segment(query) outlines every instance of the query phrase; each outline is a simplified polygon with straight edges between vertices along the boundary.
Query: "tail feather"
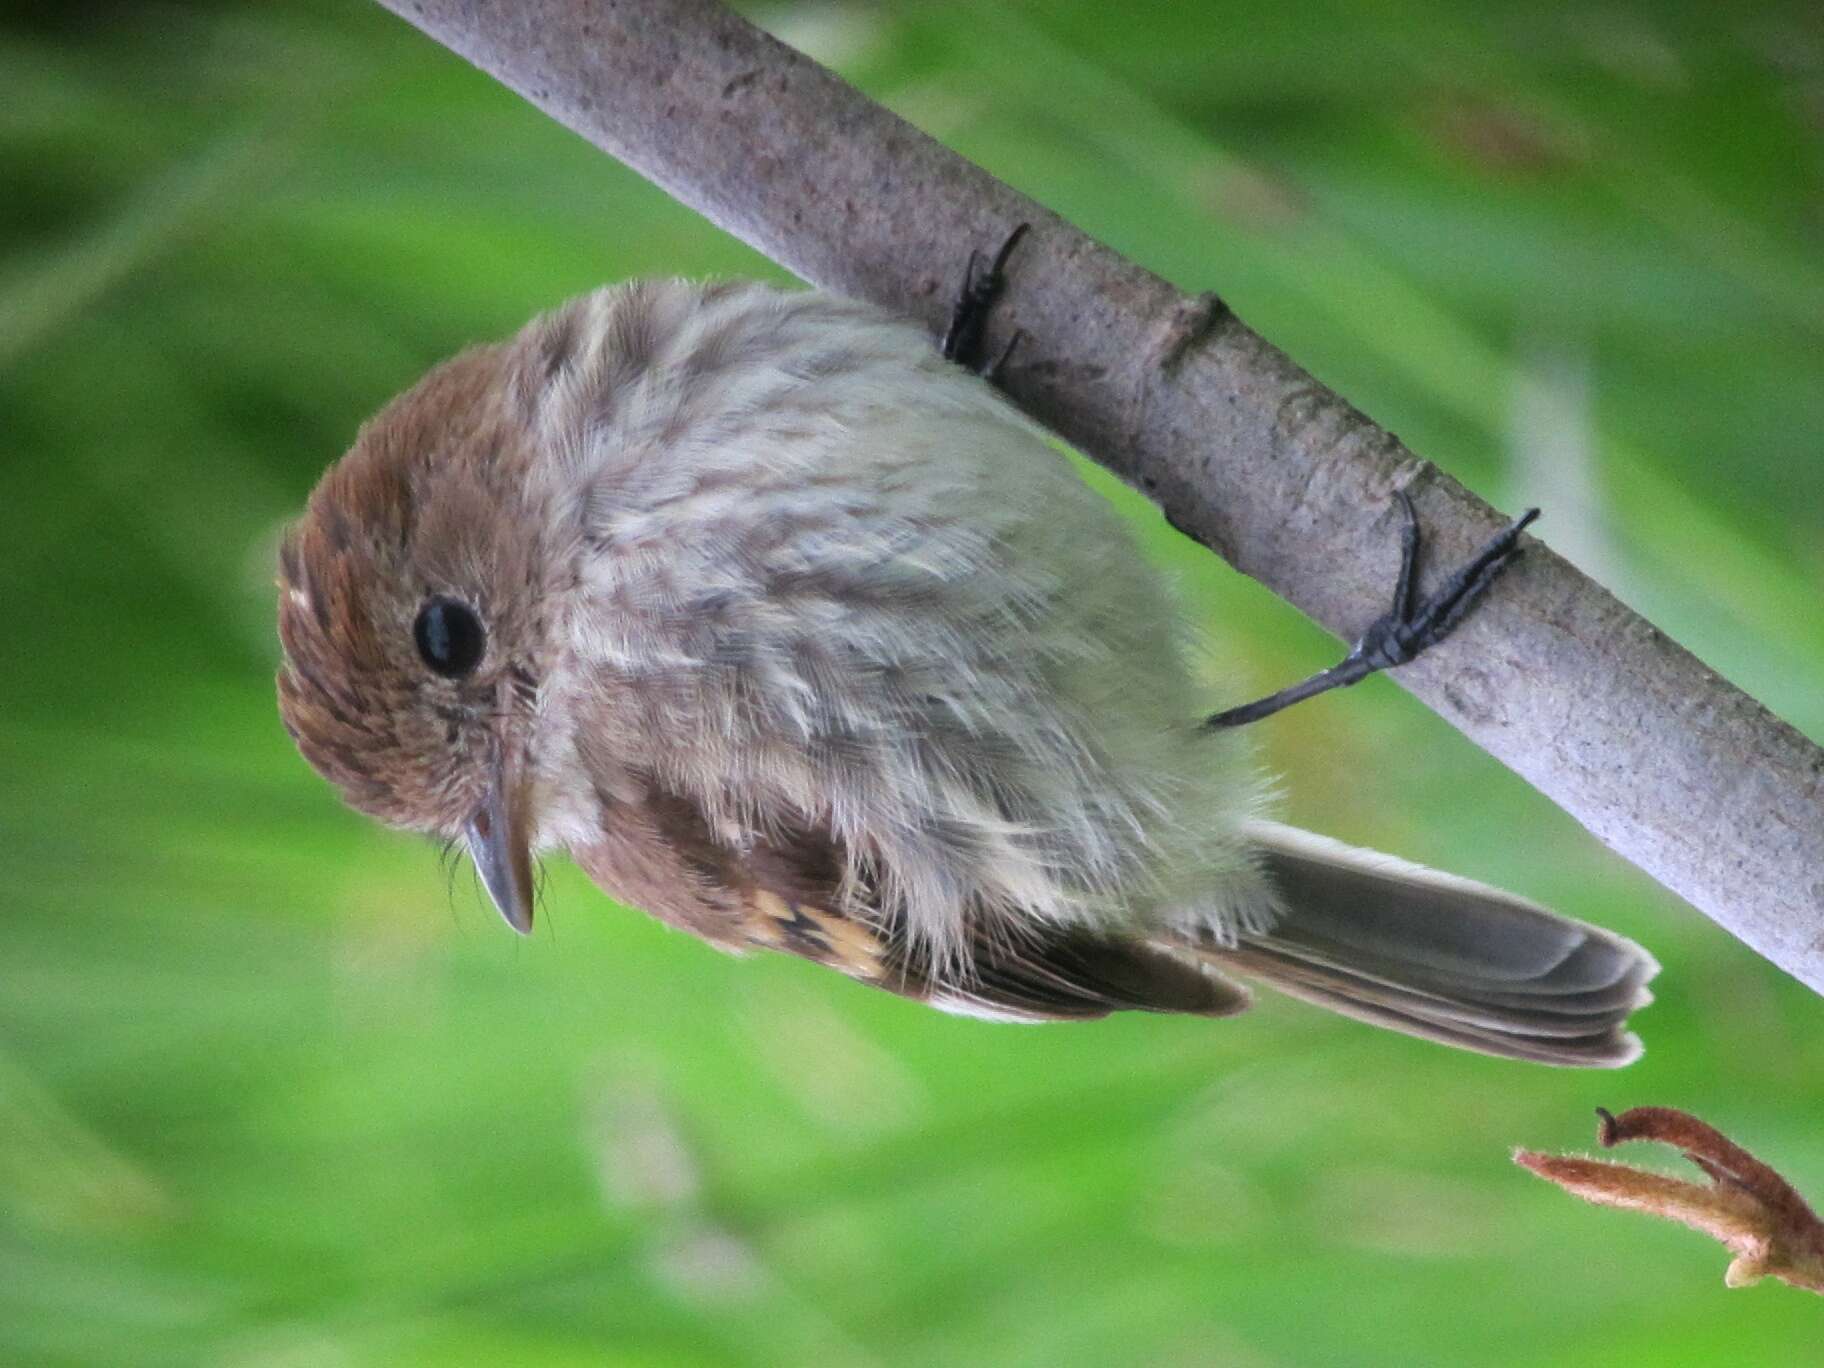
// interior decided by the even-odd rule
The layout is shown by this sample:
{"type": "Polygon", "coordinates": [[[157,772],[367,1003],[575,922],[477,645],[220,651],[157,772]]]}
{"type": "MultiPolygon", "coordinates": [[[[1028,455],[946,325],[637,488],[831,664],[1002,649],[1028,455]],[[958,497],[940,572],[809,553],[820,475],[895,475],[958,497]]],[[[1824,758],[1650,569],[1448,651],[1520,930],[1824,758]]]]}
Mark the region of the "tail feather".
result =
{"type": "Polygon", "coordinates": [[[1634,1060],[1642,1047],[1625,1025],[1631,1012],[1651,1001],[1646,985],[1659,968],[1648,952],[1621,936],[1556,915],[1513,894],[1276,824],[1255,823],[1251,832],[1281,899],[1281,916],[1272,928],[1210,953],[1218,963],[1261,979],[1280,991],[1391,1029],[1490,1054],[1584,1067],[1616,1067],[1634,1060]]]}

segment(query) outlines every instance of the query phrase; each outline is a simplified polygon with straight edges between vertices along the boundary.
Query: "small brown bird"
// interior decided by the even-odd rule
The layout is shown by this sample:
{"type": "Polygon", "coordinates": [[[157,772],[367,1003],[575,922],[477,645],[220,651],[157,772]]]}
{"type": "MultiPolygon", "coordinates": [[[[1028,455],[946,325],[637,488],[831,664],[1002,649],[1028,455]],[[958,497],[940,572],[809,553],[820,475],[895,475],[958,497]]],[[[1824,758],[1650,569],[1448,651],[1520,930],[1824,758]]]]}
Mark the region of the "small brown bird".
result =
{"type": "MultiPolygon", "coordinates": [[[[979,377],[942,358],[913,324],[833,295],[743,284],[640,282],[575,299],[503,343],[463,352],[385,408],[324,478],[282,548],[280,709],[304,756],[358,808],[388,823],[466,842],[486,887],[513,928],[532,927],[531,852],[563,847],[602,889],[724,949],[783,949],[949,1011],[1001,1020],[1092,1018],[1127,1009],[1226,1016],[1250,1001],[1230,970],[1366,1021],[1487,1053],[1572,1065],[1619,1066],[1640,1051],[1625,1024],[1657,967],[1634,943],[1496,890],[1271,823],[1268,785],[1232,723],[1268,709],[1239,709],[1212,720],[1186,663],[1183,619],[1110,510],[1038,431],[979,377]]],[[[1413,526],[1395,611],[1344,665],[1349,679],[1403,659],[1446,630],[1513,552],[1519,524],[1437,597],[1412,605],[1413,526]]]]}

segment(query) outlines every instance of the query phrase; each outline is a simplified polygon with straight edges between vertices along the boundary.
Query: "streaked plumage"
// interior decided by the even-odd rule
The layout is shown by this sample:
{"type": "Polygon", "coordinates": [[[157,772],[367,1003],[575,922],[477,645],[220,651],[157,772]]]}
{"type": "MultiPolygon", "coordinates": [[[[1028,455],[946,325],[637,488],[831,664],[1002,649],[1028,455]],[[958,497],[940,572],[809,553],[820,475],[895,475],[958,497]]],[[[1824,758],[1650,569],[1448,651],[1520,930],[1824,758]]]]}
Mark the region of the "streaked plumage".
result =
{"type": "Polygon", "coordinates": [[[727,949],[779,948],[956,1012],[1020,1019],[1093,1016],[1128,1008],[1227,1014],[1247,1004],[1224,965],[1378,1023],[1497,1053],[1576,1063],[1622,1063],[1638,1048],[1621,1027],[1655,966],[1636,946],[1499,893],[1272,826],[1266,785],[1239,734],[1203,728],[1210,707],[1187,667],[1178,612],[1109,509],[1040,433],[979,379],[941,360],[916,328],[846,299],[751,286],[643,282],[579,298],[503,343],[457,356],[387,408],[323,482],[282,552],[283,713],[305,756],[365,812],[445,836],[463,831],[486,801],[535,848],[564,847],[604,890],[727,949]],[[433,595],[470,604],[487,628],[488,650],[473,674],[446,680],[417,659],[412,623],[433,595]]]}

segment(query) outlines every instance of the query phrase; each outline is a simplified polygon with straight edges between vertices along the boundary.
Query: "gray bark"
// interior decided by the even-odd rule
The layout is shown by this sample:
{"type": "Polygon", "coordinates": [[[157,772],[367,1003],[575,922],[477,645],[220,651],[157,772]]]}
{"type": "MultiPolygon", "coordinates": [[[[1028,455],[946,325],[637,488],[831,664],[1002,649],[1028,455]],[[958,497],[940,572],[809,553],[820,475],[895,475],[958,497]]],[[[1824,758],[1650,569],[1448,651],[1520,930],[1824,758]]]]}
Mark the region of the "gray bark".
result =
{"type": "MultiPolygon", "coordinates": [[[[1389,492],[1408,487],[1429,535],[1429,564],[1451,565],[1502,524],[1490,508],[1322,385],[1209,296],[1187,297],[917,131],[808,59],[708,0],[380,1],[556,119],[813,284],[900,310],[941,332],[957,285],[959,255],[971,244],[992,249],[1017,222],[1035,225],[1010,267],[1011,288],[993,323],[991,349],[1018,327],[1026,333],[1002,382],[1023,409],[1157,501],[1172,524],[1346,638],[1385,611],[1397,556],[1399,517],[1389,492]]],[[[1546,548],[1534,543],[1451,641],[1396,674],[1400,683],[1638,866],[1794,976],[1824,993],[1824,753],[1546,548]]]]}

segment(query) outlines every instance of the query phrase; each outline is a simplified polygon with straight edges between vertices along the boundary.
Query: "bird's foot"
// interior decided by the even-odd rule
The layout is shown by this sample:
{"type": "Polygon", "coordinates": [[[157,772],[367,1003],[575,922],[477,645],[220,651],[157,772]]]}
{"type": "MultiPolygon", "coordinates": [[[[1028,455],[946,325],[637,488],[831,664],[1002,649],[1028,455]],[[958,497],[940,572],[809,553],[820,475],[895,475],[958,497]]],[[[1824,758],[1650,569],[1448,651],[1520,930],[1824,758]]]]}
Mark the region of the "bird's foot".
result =
{"type": "Polygon", "coordinates": [[[1014,228],[991,260],[978,249],[970,251],[963,282],[941,345],[942,356],[994,382],[1024,333],[1016,331],[996,359],[989,363],[983,352],[987,320],[1006,285],[1005,268],[1019,242],[1030,231],[1030,224],[1022,223],[1014,228]]]}
{"type": "Polygon", "coordinates": [[[1421,536],[1417,515],[1406,491],[1395,491],[1403,512],[1402,559],[1391,610],[1371,624],[1340,664],[1267,697],[1211,716],[1204,725],[1211,728],[1232,727],[1257,721],[1295,703],[1337,687],[1349,686],[1376,672],[1406,664],[1448,636],[1520,551],[1519,534],[1540,515],[1537,508],[1529,509],[1494,538],[1423,601],[1415,602],[1417,570],[1421,536]]]}

